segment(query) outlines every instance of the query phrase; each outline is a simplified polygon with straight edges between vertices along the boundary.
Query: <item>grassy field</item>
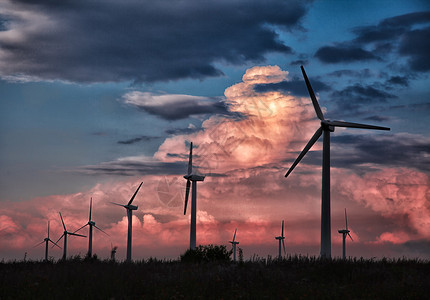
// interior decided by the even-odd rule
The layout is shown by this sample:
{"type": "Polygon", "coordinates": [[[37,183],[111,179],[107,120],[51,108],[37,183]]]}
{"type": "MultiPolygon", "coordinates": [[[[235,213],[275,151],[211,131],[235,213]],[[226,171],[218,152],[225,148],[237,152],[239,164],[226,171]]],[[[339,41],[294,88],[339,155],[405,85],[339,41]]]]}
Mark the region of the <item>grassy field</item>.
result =
{"type": "Polygon", "coordinates": [[[82,259],[76,257],[68,261],[50,262],[0,262],[0,299],[209,299],[368,299],[430,299],[430,262],[415,260],[372,260],[356,259],[344,261],[340,260],[326,260],[304,257],[291,257],[281,260],[257,259],[236,263],[223,261],[203,262],[160,261],[152,259],[131,263],[116,263],[94,259],[82,259]]]}

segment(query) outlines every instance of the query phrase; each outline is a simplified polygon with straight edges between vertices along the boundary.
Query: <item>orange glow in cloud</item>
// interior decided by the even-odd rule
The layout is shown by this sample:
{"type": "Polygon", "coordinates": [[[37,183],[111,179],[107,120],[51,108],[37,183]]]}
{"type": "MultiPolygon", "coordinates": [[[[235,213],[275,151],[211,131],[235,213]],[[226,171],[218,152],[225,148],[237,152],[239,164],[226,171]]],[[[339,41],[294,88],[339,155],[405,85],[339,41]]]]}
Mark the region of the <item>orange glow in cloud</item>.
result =
{"type": "MultiPolygon", "coordinates": [[[[277,241],[273,238],[280,234],[280,221],[285,220],[287,253],[318,255],[320,238],[321,167],[307,164],[306,157],[287,181],[283,176],[290,165],[319,126],[310,100],[276,92],[256,92],[254,88],[256,84],[281,82],[288,79],[288,73],[275,66],[252,68],[246,71],[242,81],[226,89],[225,96],[230,110],[241,114],[242,118],[234,119],[221,116],[213,116],[203,122],[201,131],[185,135],[178,135],[167,138],[152,157],[124,157],[117,161],[134,160],[176,162],[182,157],[185,175],[189,141],[194,143],[194,163],[198,172],[208,175],[204,182],[198,184],[197,244],[227,244],[237,227],[237,238],[247,257],[255,253],[263,256],[277,254],[277,241]]],[[[57,212],[61,211],[69,230],[76,230],[88,221],[89,198],[93,196],[93,219],[99,227],[108,233],[109,237],[96,230],[94,234],[94,252],[107,259],[112,244],[119,247],[116,258],[125,259],[127,221],[125,209],[110,203],[126,204],[141,181],[145,181],[133,204],[140,207],[133,214],[133,258],[142,259],[150,256],[176,258],[187,249],[189,242],[189,211],[184,217],[183,210],[185,180],[180,176],[167,175],[138,176],[122,181],[101,183],[88,190],[75,194],[41,197],[18,203],[0,202],[0,242],[2,246],[0,257],[16,257],[16,251],[29,251],[29,256],[36,259],[43,256],[43,247],[30,248],[45,238],[47,220],[51,220],[51,235],[55,241],[62,233],[62,226],[57,212]]],[[[358,175],[345,169],[332,168],[332,194],[342,196],[342,203],[334,199],[332,207],[332,218],[343,217],[343,208],[347,207],[354,243],[348,243],[349,250],[354,251],[355,244],[381,242],[397,244],[414,239],[430,239],[429,176],[416,170],[387,168],[358,175]],[[352,222],[359,215],[371,218],[377,228],[366,229],[367,224],[352,222]],[[383,224],[388,219],[397,226],[391,230],[383,224]],[[401,221],[395,218],[400,215],[405,216],[401,221]],[[399,231],[403,225],[409,230],[399,231]]],[[[70,255],[86,254],[88,239],[73,238],[70,243],[70,255]]],[[[336,226],[343,226],[344,221],[332,225],[333,255],[340,255],[341,238],[338,234],[336,226]]],[[[60,258],[61,250],[51,249],[49,254],[60,258]]],[[[358,256],[374,256],[369,253],[351,252],[358,256]]],[[[318,142],[311,150],[320,150],[321,146],[318,142]]],[[[87,228],[80,232],[87,235],[87,228]]]]}

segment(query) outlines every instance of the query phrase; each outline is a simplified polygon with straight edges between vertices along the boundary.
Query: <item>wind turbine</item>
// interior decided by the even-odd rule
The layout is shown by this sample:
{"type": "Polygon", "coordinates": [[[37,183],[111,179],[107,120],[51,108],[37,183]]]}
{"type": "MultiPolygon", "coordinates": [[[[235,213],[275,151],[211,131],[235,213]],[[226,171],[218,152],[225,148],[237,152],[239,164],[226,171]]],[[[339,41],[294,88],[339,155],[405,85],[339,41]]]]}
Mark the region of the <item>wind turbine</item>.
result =
{"type": "Polygon", "coordinates": [[[368,129],[383,130],[390,130],[390,128],[370,125],[339,121],[333,121],[325,119],[322,112],[310,83],[302,65],[301,68],[307,87],[311,99],[317,116],[321,121],[321,126],[315,133],[289,169],[285,176],[286,177],[293,171],[295,167],[319,138],[323,134],[322,169],[322,191],[321,226],[321,248],[320,255],[324,258],[331,258],[331,235],[330,212],[330,132],[334,132],[335,127],[342,127],[368,129]]]}
{"type": "Polygon", "coordinates": [[[87,226],[89,226],[89,237],[88,256],[90,259],[92,256],[92,243],[93,231],[93,227],[94,227],[104,233],[109,236],[107,233],[98,227],[96,226],[95,222],[91,220],[92,212],[92,196],[90,199],[90,206],[89,219],[87,223],[77,230],[76,229],[75,233],[87,226]]]}
{"type": "Polygon", "coordinates": [[[65,260],[67,256],[67,236],[70,235],[75,236],[86,237],[86,236],[67,231],[65,224],[62,217],[61,212],[59,212],[59,213],[62,223],[64,230],[63,235],[58,239],[56,243],[58,243],[64,236],[64,242],[63,255],[62,259],[65,260]]]}
{"type": "Polygon", "coordinates": [[[61,249],[61,247],[50,239],[49,234],[50,223],[48,220],[48,236],[41,242],[35,246],[33,247],[36,247],[44,243],[45,243],[45,261],[48,261],[48,246],[49,242],[50,242],[56,246],[61,249]]]}
{"type": "Polygon", "coordinates": [[[234,233],[233,240],[228,242],[231,243],[233,248],[233,261],[236,262],[236,245],[240,243],[237,241],[235,241],[236,234],[237,228],[236,228],[234,233]]]}
{"type": "Polygon", "coordinates": [[[350,230],[348,230],[347,220],[347,216],[346,209],[345,207],[345,223],[346,229],[338,230],[339,233],[342,233],[343,237],[343,259],[346,259],[346,236],[348,235],[353,242],[352,236],[350,234],[350,230]]]}
{"type": "Polygon", "coordinates": [[[284,236],[284,220],[282,220],[282,223],[281,236],[274,237],[276,238],[274,239],[279,240],[279,254],[278,256],[280,260],[282,258],[281,247],[281,242],[282,240],[283,251],[284,249],[284,254],[286,254],[285,246],[284,241],[285,237],[284,236]]]}
{"type": "Polygon", "coordinates": [[[192,171],[192,153],[193,143],[191,142],[190,146],[190,150],[188,167],[188,171],[184,178],[187,179],[186,188],[185,202],[184,211],[184,216],[186,213],[187,206],[189,195],[190,187],[192,181],[192,191],[191,212],[190,236],[190,249],[194,250],[196,247],[196,217],[197,205],[196,201],[197,195],[197,181],[204,181],[205,176],[193,174],[192,171]]]}
{"type": "Polygon", "coordinates": [[[112,203],[116,205],[121,206],[125,208],[127,212],[128,222],[128,226],[127,245],[127,251],[126,262],[131,262],[132,239],[132,212],[133,210],[137,210],[138,206],[131,205],[139,190],[143,183],[142,181],[141,183],[130,200],[129,201],[127,205],[123,205],[111,202],[112,203]]]}
{"type": "Polygon", "coordinates": [[[111,244],[111,260],[114,261],[115,261],[115,257],[116,253],[118,247],[117,246],[113,246],[112,242],[111,244]]]}

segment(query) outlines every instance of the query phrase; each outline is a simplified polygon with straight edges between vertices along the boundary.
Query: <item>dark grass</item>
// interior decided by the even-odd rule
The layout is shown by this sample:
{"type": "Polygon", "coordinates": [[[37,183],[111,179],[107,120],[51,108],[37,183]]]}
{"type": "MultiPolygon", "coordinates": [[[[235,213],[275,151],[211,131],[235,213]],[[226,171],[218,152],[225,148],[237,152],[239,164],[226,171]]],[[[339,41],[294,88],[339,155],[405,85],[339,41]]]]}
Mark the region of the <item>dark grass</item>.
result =
{"type": "Polygon", "coordinates": [[[347,260],[325,260],[312,257],[299,257],[295,256],[281,260],[256,258],[241,263],[225,262],[183,262],[151,259],[132,263],[116,263],[94,259],[83,259],[76,257],[68,261],[50,262],[0,262],[0,299],[430,299],[430,261],[404,259],[392,260],[388,259],[376,260],[357,259],[347,260]]]}

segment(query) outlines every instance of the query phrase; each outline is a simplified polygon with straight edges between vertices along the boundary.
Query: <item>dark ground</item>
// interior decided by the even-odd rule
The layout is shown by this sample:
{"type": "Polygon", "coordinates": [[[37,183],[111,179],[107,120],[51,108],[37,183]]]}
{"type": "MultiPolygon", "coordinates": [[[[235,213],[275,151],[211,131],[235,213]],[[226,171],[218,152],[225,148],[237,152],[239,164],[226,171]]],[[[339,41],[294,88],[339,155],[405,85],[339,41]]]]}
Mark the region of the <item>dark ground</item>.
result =
{"type": "Polygon", "coordinates": [[[150,260],[128,264],[96,260],[85,260],[76,258],[63,262],[0,262],[0,299],[224,299],[430,299],[430,262],[415,260],[381,260],[377,261],[360,259],[343,261],[339,260],[322,260],[315,258],[303,258],[293,257],[282,261],[261,259],[239,263],[225,262],[188,263],[176,261],[164,261],[150,260]]]}

